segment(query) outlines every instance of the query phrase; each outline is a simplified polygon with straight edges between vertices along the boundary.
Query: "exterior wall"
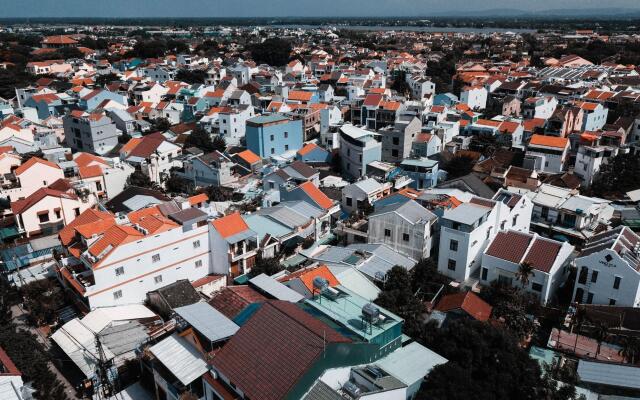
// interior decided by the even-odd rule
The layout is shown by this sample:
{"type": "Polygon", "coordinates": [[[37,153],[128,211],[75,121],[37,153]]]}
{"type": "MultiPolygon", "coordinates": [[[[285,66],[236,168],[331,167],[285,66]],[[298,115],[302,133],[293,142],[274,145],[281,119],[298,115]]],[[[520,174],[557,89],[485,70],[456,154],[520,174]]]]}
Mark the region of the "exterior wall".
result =
{"type": "Polygon", "coordinates": [[[585,113],[582,122],[582,131],[594,131],[602,129],[606,123],[608,115],[608,109],[603,107],[602,105],[598,105],[596,109],[592,112],[585,113]]]}
{"type": "Polygon", "coordinates": [[[254,126],[247,123],[246,130],[246,136],[247,148],[256,154],[263,158],[280,155],[288,151],[296,151],[302,148],[303,142],[302,120],[293,120],[270,125],[254,126]]]}
{"type": "Polygon", "coordinates": [[[486,108],[487,99],[488,91],[484,88],[472,88],[462,92],[460,98],[461,103],[465,103],[473,110],[477,109],[481,110],[486,108]]]}
{"type": "Polygon", "coordinates": [[[59,179],[64,179],[64,174],[61,168],[54,168],[50,166],[39,163],[24,171],[18,178],[20,183],[20,187],[15,189],[3,190],[0,195],[6,195],[10,196],[12,201],[27,197],[39,189],[47,186],[59,179]]]}
{"type": "Polygon", "coordinates": [[[118,132],[114,123],[106,116],[97,121],[92,121],[82,118],[82,119],[66,116],[63,120],[66,142],[74,151],[89,151],[101,155],[106,153],[113,149],[118,143],[118,132]]]}
{"type": "Polygon", "coordinates": [[[431,252],[430,223],[411,224],[405,219],[395,213],[388,213],[369,217],[368,234],[368,243],[384,243],[400,253],[417,260],[429,257],[431,252]],[[409,240],[405,241],[402,234],[409,234],[409,240]],[[390,230],[390,236],[385,236],[385,230],[390,230]]]}
{"type": "Polygon", "coordinates": [[[583,292],[583,296],[582,300],[577,300],[583,303],[588,303],[588,293],[593,293],[593,298],[590,304],[609,305],[611,299],[615,300],[615,305],[623,307],[640,307],[640,271],[634,270],[615,251],[608,249],[598,252],[582,257],[578,258],[574,261],[577,268],[577,275],[572,300],[576,300],[576,292],[581,288],[583,292]],[[581,271],[583,267],[587,267],[587,274],[585,283],[580,282],[581,271]],[[614,289],[614,282],[616,277],[620,277],[620,284],[618,289],[614,289]],[[592,282],[594,270],[598,272],[596,282],[592,282]],[[606,256],[610,256],[610,261],[607,261],[606,256]]]}
{"type": "Polygon", "coordinates": [[[345,176],[352,177],[358,177],[366,175],[366,165],[373,161],[380,161],[382,153],[382,144],[372,139],[364,143],[363,146],[359,146],[351,142],[346,141],[341,134],[340,143],[340,151],[342,167],[342,171],[345,176]]]}
{"type": "Polygon", "coordinates": [[[67,199],[51,196],[46,196],[45,198],[16,217],[19,228],[23,229],[28,237],[32,235],[41,233],[43,229],[46,231],[48,226],[52,230],[51,233],[55,233],[60,228],[68,224],[74,220],[76,216],[80,214],[95,204],[95,199],[91,198],[91,200],[84,202],[80,200],[67,199]],[[41,224],[37,213],[47,211],[48,217],[48,221],[41,224]],[[54,209],[60,209],[59,214],[55,213],[54,209]]]}
{"type": "Polygon", "coordinates": [[[181,226],[156,235],[146,237],[138,241],[118,246],[98,267],[93,269],[93,273],[96,284],[90,287],[87,293],[88,300],[91,308],[141,303],[145,300],[147,292],[160,288],[181,279],[187,279],[194,281],[211,273],[211,254],[208,237],[208,226],[203,226],[184,233],[181,226]],[[122,275],[116,276],[115,269],[121,266],[125,268],[122,275]],[[152,259],[155,254],[160,254],[160,261],[154,263],[152,259]],[[115,291],[121,291],[122,297],[115,299],[114,295],[115,291]],[[195,248],[193,243],[198,240],[200,244],[199,248],[195,248]],[[202,261],[202,267],[196,267],[196,261],[202,261]],[[157,276],[162,276],[161,282],[156,282],[157,276]]]}
{"type": "Polygon", "coordinates": [[[230,162],[224,162],[219,168],[207,165],[200,159],[196,157],[184,162],[184,173],[179,174],[197,186],[224,186],[235,181],[234,177],[232,176],[231,167],[234,164],[230,162]]]}
{"type": "Polygon", "coordinates": [[[396,128],[386,131],[382,135],[382,161],[393,163],[398,163],[409,156],[411,151],[412,141],[416,134],[420,133],[421,123],[419,119],[415,118],[408,125],[397,125],[396,128]]]}
{"type": "Polygon", "coordinates": [[[245,137],[246,129],[246,121],[255,116],[253,107],[248,107],[247,109],[240,112],[227,114],[221,113],[218,120],[219,126],[219,131],[226,141],[227,145],[239,145],[245,137]]]}
{"type": "Polygon", "coordinates": [[[123,191],[126,185],[127,179],[134,171],[134,168],[124,162],[112,168],[103,169],[103,174],[105,186],[105,191],[108,198],[112,198],[123,191]]]}
{"type": "Polygon", "coordinates": [[[568,153],[568,148],[561,151],[555,148],[553,153],[537,151],[537,147],[528,147],[526,154],[528,156],[537,157],[541,159],[540,170],[544,172],[553,173],[559,173],[565,170],[565,166],[566,160],[568,153]]]}

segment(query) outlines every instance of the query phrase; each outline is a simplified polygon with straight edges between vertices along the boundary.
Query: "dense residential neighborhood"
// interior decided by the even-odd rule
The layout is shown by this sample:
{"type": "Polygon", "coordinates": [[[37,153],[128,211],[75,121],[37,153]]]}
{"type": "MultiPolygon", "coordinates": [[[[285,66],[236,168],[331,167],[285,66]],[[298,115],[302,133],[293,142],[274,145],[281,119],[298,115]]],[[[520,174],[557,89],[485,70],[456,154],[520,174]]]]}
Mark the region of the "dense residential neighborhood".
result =
{"type": "Polygon", "coordinates": [[[5,23],[0,30],[0,400],[65,399],[193,400],[522,399],[569,400],[640,399],[640,32],[628,22],[591,27],[540,22],[539,29],[369,26],[362,30],[327,24],[187,23],[94,23],[5,23]]]}

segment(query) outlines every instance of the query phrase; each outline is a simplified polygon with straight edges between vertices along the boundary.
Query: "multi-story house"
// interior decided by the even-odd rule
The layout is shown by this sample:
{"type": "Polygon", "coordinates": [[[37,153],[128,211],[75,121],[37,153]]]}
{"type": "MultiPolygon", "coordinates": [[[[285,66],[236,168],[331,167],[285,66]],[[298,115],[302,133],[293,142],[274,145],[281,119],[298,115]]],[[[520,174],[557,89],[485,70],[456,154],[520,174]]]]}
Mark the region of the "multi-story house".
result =
{"type": "Polygon", "coordinates": [[[430,79],[417,75],[413,75],[407,74],[405,78],[406,82],[410,86],[411,90],[411,94],[412,98],[417,100],[421,100],[432,97],[435,93],[435,84],[430,79]]]}
{"type": "Polygon", "coordinates": [[[134,166],[139,169],[149,177],[151,181],[162,185],[170,175],[170,170],[175,167],[178,168],[182,167],[182,162],[178,159],[182,152],[182,148],[166,140],[160,132],[156,132],[139,138],[133,138],[119,149],[120,159],[134,166]]]}
{"type": "Polygon", "coordinates": [[[258,116],[247,120],[246,125],[246,140],[247,148],[262,158],[281,155],[288,152],[296,152],[303,147],[303,129],[301,120],[292,120],[283,115],[275,114],[270,115],[258,116]]]}
{"type": "Polygon", "coordinates": [[[224,138],[227,145],[240,145],[245,139],[247,121],[255,116],[255,112],[253,106],[247,105],[240,105],[226,110],[220,111],[218,115],[218,133],[224,138]]]}
{"type": "Polygon", "coordinates": [[[568,138],[533,134],[528,144],[523,164],[525,168],[548,173],[559,173],[565,170],[569,156],[570,142],[568,138]]]}
{"type": "Polygon", "coordinates": [[[63,123],[66,141],[71,148],[76,151],[87,151],[102,155],[112,150],[118,143],[118,137],[121,133],[117,128],[114,122],[104,113],[93,113],[89,114],[81,111],[74,111],[63,117],[63,123]]]}
{"type": "Polygon", "coordinates": [[[382,161],[390,163],[397,163],[410,156],[413,139],[420,133],[421,127],[421,120],[415,117],[400,117],[393,126],[389,126],[379,131],[382,139],[382,161]]]}
{"type": "Polygon", "coordinates": [[[468,202],[461,204],[454,208],[445,210],[439,221],[440,227],[440,236],[438,270],[443,274],[459,282],[468,282],[472,276],[476,277],[479,272],[483,252],[499,231],[509,229],[524,232],[528,232],[533,204],[527,197],[500,189],[491,200],[475,197],[468,202]]]}
{"type": "Polygon", "coordinates": [[[14,201],[27,197],[39,189],[48,186],[58,180],[64,178],[64,172],[57,164],[37,157],[32,157],[19,166],[3,176],[0,192],[0,196],[10,201],[14,201]]]}
{"type": "Polygon", "coordinates": [[[578,128],[582,131],[597,131],[603,128],[607,122],[608,113],[608,109],[601,104],[588,102],[581,102],[577,104],[583,112],[582,125],[578,128]]]}
{"type": "Polygon", "coordinates": [[[565,282],[570,270],[571,256],[575,248],[566,242],[562,242],[542,237],[536,234],[510,230],[499,232],[489,245],[482,256],[480,275],[480,282],[486,285],[495,280],[522,288],[538,297],[542,305],[550,302],[557,291],[565,282]],[[528,264],[533,270],[526,283],[519,276],[523,264],[528,264]]]}
{"type": "Polygon", "coordinates": [[[546,119],[550,118],[553,114],[558,105],[558,102],[556,98],[552,96],[546,97],[531,97],[527,99],[523,102],[523,111],[522,111],[524,119],[531,119],[535,118],[546,119]]]}
{"type": "Polygon", "coordinates": [[[574,173],[582,179],[582,186],[588,188],[593,183],[594,179],[599,172],[603,164],[609,159],[616,156],[619,148],[606,146],[583,146],[578,147],[578,150],[574,167],[574,173]]]}
{"type": "Polygon", "coordinates": [[[432,234],[437,221],[437,216],[412,200],[403,203],[399,202],[382,207],[378,209],[368,217],[368,232],[367,237],[368,243],[384,243],[400,253],[417,260],[430,257],[432,248],[432,234]]]}
{"type": "Polygon", "coordinates": [[[547,184],[542,184],[537,191],[528,194],[534,205],[531,220],[531,228],[541,233],[547,234],[552,233],[559,238],[568,239],[576,243],[582,243],[610,224],[614,210],[609,201],[603,199],[581,195],[575,190],[554,186],[547,184]]]}
{"type": "Polygon", "coordinates": [[[382,145],[376,138],[378,134],[350,124],[346,124],[341,127],[339,132],[340,144],[340,156],[342,172],[345,176],[355,178],[367,175],[366,166],[373,161],[381,161],[382,151],[382,145]]]}
{"type": "MultiPolygon", "coordinates": [[[[88,309],[145,302],[146,293],[181,279],[196,280],[212,273],[209,231],[209,226],[206,222],[206,214],[199,210],[192,209],[204,218],[199,224],[182,225],[164,215],[158,205],[129,213],[124,218],[115,216],[111,213],[90,209],[84,212],[58,234],[66,250],[66,256],[59,262],[57,273],[59,279],[88,309]]],[[[184,210],[174,210],[169,216],[184,210]]]]}
{"type": "Polygon", "coordinates": [[[385,97],[381,94],[368,94],[359,108],[359,119],[356,119],[352,114],[352,121],[360,124],[371,130],[377,130],[394,124],[402,108],[402,102],[385,100],[385,97]]]}
{"type": "Polygon", "coordinates": [[[263,179],[263,188],[265,191],[274,189],[279,190],[279,187],[291,183],[298,184],[306,182],[311,182],[318,187],[320,183],[319,177],[320,173],[316,170],[301,161],[297,161],[282,167],[269,174],[265,175],[263,179]]]}
{"type": "Polygon", "coordinates": [[[236,165],[229,157],[218,151],[205,154],[189,156],[182,160],[183,168],[176,170],[177,175],[182,176],[196,187],[213,186],[226,186],[238,180],[232,168],[236,165]]]}
{"type": "Polygon", "coordinates": [[[209,232],[210,247],[213,255],[212,264],[213,273],[226,275],[232,278],[248,273],[255,264],[258,247],[258,237],[257,233],[251,230],[241,215],[237,212],[212,221],[212,228],[209,232]]]}
{"type": "Polygon", "coordinates": [[[379,199],[390,194],[392,188],[392,184],[388,182],[384,183],[380,183],[376,179],[368,178],[356,182],[347,186],[342,189],[342,208],[349,212],[363,211],[367,204],[372,205],[379,199]]]}
{"type": "Polygon", "coordinates": [[[606,305],[625,307],[640,307],[640,237],[627,227],[621,226],[612,230],[592,236],[586,243],[574,263],[578,271],[572,298],[575,302],[580,303],[606,305]]]}
{"type": "Polygon", "coordinates": [[[460,102],[468,105],[471,110],[484,110],[487,104],[488,92],[483,86],[471,86],[463,88],[460,94],[460,102]]]}
{"type": "Polygon", "coordinates": [[[404,175],[408,176],[412,181],[408,185],[414,189],[420,190],[433,187],[438,183],[439,165],[438,161],[433,160],[426,158],[412,158],[410,159],[404,159],[400,164],[400,168],[404,175]]]}

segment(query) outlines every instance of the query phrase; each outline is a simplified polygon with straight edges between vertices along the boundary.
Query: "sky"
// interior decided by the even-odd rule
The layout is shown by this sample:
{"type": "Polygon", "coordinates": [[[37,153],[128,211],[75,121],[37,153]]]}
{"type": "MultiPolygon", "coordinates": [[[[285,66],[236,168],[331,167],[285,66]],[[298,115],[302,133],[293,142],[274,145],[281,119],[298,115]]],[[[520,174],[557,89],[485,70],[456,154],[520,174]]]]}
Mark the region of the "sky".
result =
{"type": "Polygon", "coordinates": [[[542,11],[558,9],[611,8],[626,8],[640,11],[640,0],[634,0],[396,0],[0,0],[2,7],[1,17],[9,18],[14,17],[177,17],[271,17],[304,16],[320,17],[329,16],[425,16],[446,13],[453,15],[460,10],[471,11],[501,9],[515,9],[529,11],[542,11]]]}

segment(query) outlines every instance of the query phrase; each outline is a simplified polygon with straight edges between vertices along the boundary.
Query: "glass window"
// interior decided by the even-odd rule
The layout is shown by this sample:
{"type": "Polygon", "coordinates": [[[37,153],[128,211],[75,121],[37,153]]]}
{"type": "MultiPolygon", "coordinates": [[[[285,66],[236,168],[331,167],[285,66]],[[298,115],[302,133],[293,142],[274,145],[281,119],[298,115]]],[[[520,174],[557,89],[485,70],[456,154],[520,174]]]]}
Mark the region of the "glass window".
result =
{"type": "Polygon", "coordinates": [[[200,242],[201,241],[197,240],[193,242],[193,248],[196,249],[200,247],[200,242]]]}
{"type": "Polygon", "coordinates": [[[122,266],[115,268],[115,275],[118,276],[123,275],[124,273],[124,267],[122,266]]]}
{"type": "Polygon", "coordinates": [[[616,304],[616,300],[614,299],[609,299],[609,304],[610,306],[614,306],[616,304]]]}
{"type": "Polygon", "coordinates": [[[598,271],[594,270],[593,272],[592,270],[591,281],[593,283],[597,282],[598,275],[598,271]]]}
{"type": "Polygon", "coordinates": [[[594,297],[593,293],[589,292],[587,296],[587,298],[586,303],[588,304],[592,304],[593,300],[593,295],[594,297]]]}
{"type": "Polygon", "coordinates": [[[539,292],[543,291],[542,290],[542,285],[538,283],[532,283],[532,290],[539,292]]]}
{"type": "Polygon", "coordinates": [[[451,240],[450,243],[450,250],[453,251],[457,251],[458,249],[458,241],[454,240],[451,240]]]}
{"type": "Polygon", "coordinates": [[[113,293],[114,300],[118,300],[118,299],[122,298],[122,292],[123,291],[119,290],[114,292],[113,293]]]}
{"type": "Polygon", "coordinates": [[[49,216],[48,211],[47,213],[39,214],[38,213],[38,218],[40,223],[44,223],[49,221],[49,216]]]}
{"type": "Polygon", "coordinates": [[[410,238],[409,234],[405,233],[403,233],[403,241],[407,242],[411,239],[410,238]]]}
{"type": "Polygon", "coordinates": [[[482,280],[486,281],[488,276],[488,269],[483,267],[481,271],[481,280],[482,280]]]}
{"type": "Polygon", "coordinates": [[[449,259],[448,262],[448,269],[452,271],[455,271],[457,262],[455,261],[457,260],[449,259]]]}
{"type": "Polygon", "coordinates": [[[615,289],[619,289],[621,281],[621,277],[616,276],[614,280],[613,288],[615,289]]]}
{"type": "Polygon", "coordinates": [[[391,231],[389,229],[385,229],[384,232],[385,237],[391,237],[391,231]]]}
{"type": "Polygon", "coordinates": [[[203,263],[202,264],[202,260],[196,260],[195,263],[195,267],[197,268],[202,267],[203,263]]]}
{"type": "Polygon", "coordinates": [[[160,255],[158,254],[154,254],[152,257],[152,262],[159,262],[160,260],[160,255]]]}

